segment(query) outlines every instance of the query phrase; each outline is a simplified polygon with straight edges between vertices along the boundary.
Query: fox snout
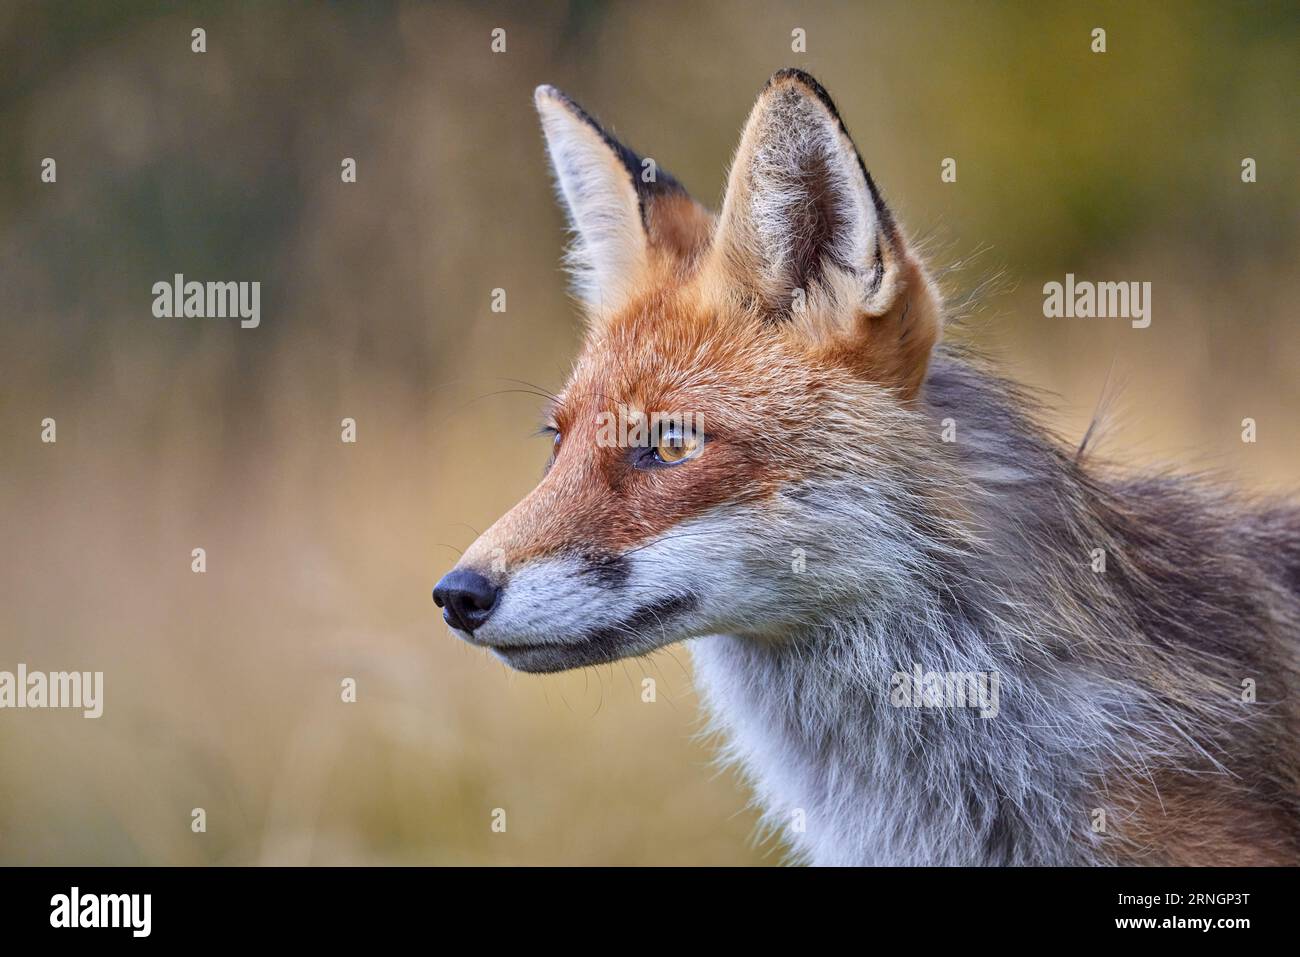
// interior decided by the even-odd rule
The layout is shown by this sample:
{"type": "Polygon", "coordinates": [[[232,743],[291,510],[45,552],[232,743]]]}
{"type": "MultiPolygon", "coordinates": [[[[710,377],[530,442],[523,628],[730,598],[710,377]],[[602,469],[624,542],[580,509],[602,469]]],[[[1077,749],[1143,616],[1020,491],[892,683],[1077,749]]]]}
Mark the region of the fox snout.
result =
{"type": "Polygon", "coordinates": [[[444,619],[449,626],[471,634],[488,620],[497,605],[502,589],[476,570],[465,568],[456,568],[443,577],[433,589],[433,599],[436,605],[443,609],[444,619]]]}
{"type": "Polygon", "coordinates": [[[553,672],[609,662],[632,655],[642,654],[691,635],[691,614],[696,608],[699,597],[681,582],[665,583],[665,587],[632,586],[610,574],[609,567],[578,556],[561,556],[526,565],[503,583],[496,583],[471,567],[457,567],[442,578],[432,591],[447,624],[469,643],[490,650],[509,667],[526,672],[553,672]]]}

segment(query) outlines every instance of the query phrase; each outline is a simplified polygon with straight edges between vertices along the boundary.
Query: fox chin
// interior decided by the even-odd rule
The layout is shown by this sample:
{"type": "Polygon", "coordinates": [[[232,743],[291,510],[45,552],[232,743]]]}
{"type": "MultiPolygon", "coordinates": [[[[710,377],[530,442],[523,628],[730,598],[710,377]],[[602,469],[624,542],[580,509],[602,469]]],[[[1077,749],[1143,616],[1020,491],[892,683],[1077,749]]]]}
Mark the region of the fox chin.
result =
{"type": "Polygon", "coordinates": [[[806,72],[782,69],[761,89],[735,151],[720,212],[699,205],[675,178],[618,141],[560,90],[539,86],[535,96],[557,189],[575,237],[567,258],[587,337],[568,382],[546,411],[553,450],[543,481],[479,538],[433,591],[454,633],[520,671],[542,673],[598,665],[688,641],[705,706],[775,832],[797,860],[821,864],[1300,864],[1300,511],[1293,502],[1254,500],[1194,478],[1116,473],[1051,436],[1033,399],[964,346],[943,341],[945,303],[929,270],[884,201],[828,93],[806,72]],[[966,689],[997,689],[997,708],[982,706],[966,689]]]}

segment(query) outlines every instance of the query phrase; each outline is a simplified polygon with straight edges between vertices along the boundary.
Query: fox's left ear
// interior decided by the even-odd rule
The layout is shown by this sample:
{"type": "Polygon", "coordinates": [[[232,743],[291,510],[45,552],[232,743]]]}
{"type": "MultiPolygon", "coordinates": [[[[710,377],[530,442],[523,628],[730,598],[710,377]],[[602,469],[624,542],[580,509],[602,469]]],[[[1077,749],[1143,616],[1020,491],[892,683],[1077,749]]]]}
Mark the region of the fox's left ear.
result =
{"type": "Polygon", "coordinates": [[[726,284],[758,307],[769,321],[800,323],[813,341],[910,398],[923,381],[931,350],[942,335],[941,297],[919,258],[913,254],[881,198],[827,92],[810,76],[798,70],[781,70],[765,86],[747,122],[732,167],[712,253],[726,284]]]}
{"type": "Polygon", "coordinates": [[[568,213],[575,240],[567,256],[575,292],[593,319],[620,307],[650,275],[688,271],[712,233],[712,215],[692,199],[678,181],[650,159],[645,159],[615,139],[570,98],[552,86],[540,86],[534,95],[558,189],[568,213]]]}

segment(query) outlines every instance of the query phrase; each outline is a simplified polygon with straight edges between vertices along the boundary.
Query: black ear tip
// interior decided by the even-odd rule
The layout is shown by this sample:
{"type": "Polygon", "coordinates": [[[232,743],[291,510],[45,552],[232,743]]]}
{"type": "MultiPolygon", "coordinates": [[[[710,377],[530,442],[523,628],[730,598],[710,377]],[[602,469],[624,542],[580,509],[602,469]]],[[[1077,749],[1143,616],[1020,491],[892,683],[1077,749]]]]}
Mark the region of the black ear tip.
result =
{"type": "Polygon", "coordinates": [[[539,111],[543,111],[548,104],[558,104],[576,118],[590,127],[602,137],[612,143],[612,139],[602,126],[571,97],[561,90],[548,84],[542,84],[535,89],[534,97],[535,103],[539,111]]]}
{"type": "Polygon", "coordinates": [[[577,107],[570,97],[558,88],[548,84],[543,84],[536,87],[534,93],[534,102],[539,109],[548,103],[558,103],[572,108],[577,107]]]}
{"type": "Polygon", "coordinates": [[[778,70],[769,80],[767,84],[772,85],[787,80],[794,80],[808,85],[812,87],[821,87],[815,78],[805,71],[798,68],[789,67],[778,70]]]}
{"type": "Polygon", "coordinates": [[[804,87],[820,101],[837,121],[841,120],[838,111],[828,92],[812,75],[798,68],[785,68],[776,72],[769,80],[764,89],[788,83],[795,83],[804,87]]]}

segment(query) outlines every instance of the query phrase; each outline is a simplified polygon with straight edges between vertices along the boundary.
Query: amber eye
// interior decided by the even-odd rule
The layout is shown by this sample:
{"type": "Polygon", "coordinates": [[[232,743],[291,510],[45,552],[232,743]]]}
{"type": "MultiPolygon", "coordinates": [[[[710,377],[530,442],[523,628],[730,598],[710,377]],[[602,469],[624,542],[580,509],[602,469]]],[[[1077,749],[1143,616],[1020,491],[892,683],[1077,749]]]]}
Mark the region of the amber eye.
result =
{"type": "Polygon", "coordinates": [[[672,426],[664,429],[654,449],[654,460],[667,465],[675,465],[695,457],[701,452],[704,444],[704,435],[696,430],[672,426]]]}

